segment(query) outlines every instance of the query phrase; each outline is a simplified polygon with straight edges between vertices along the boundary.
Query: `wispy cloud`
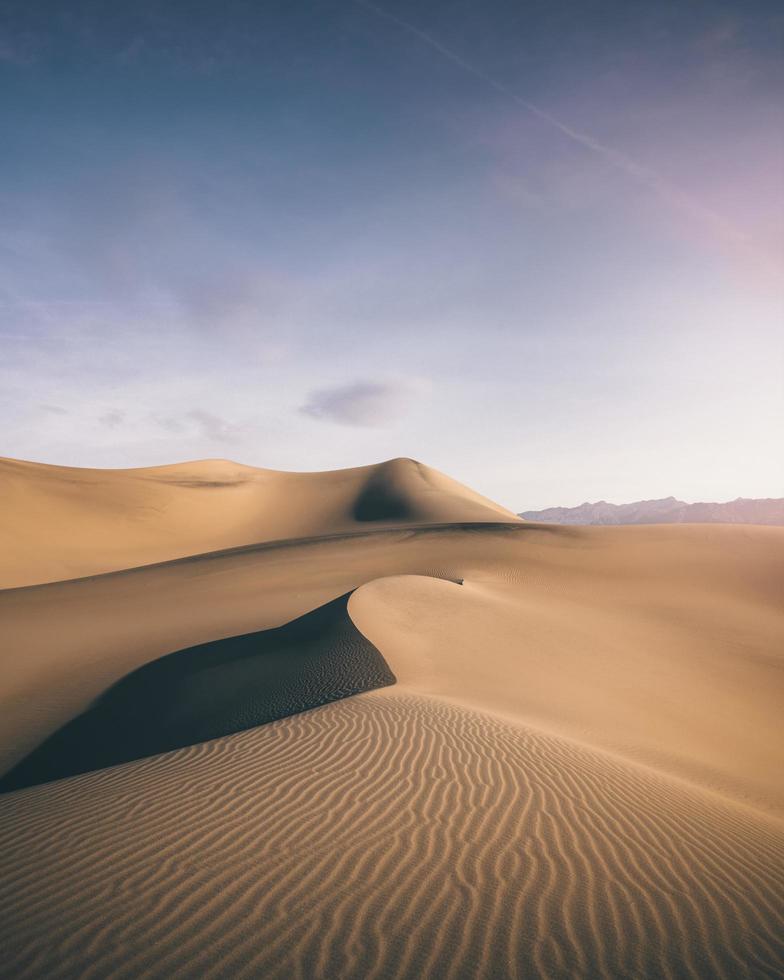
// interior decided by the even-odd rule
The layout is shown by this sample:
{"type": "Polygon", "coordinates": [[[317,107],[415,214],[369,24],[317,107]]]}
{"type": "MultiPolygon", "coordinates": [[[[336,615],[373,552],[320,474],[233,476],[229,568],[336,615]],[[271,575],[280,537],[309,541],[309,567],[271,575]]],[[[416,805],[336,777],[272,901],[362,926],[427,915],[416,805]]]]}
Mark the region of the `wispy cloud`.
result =
{"type": "Polygon", "coordinates": [[[761,254],[745,231],[737,227],[725,216],[715,211],[641,162],[568,123],[518,95],[514,90],[461,56],[428,33],[367,0],[354,0],[355,3],[412,35],[462,70],[473,76],[571,141],[598,155],[615,168],[655,193],[672,208],[690,219],[698,221],[728,245],[755,254],[767,264],[774,266],[768,256],[761,254]]]}
{"type": "Polygon", "coordinates": [[[172,434],[195,435],[216,442],[235,442],[251,425],[247,422],[239,423],[200,408],[196,408],[172,415],[153,415],[152,420],[156,426],[172,434]]]}
{"type": "Polygon", "coordinates": [[[383,426],[393,421],[403,414],[409,401],[411,392],[408,386],[400,384],[367,382],[356,382],[341,386],[321,388],[312,391],[300,411],[304,414],[315,418],[353,426],[383,426]]]}
{"type": "Polygon", "coordinates": [[[193,422],[203,435],[212,440],[220,442],[233,441],[238,435],[238,426],[216,415],[201,409],[192,409],[188,414],[188,418],[193,422]]]}
{"type": "Polygon", "coordinates": [[[124,423],[125,419],[125,413],[117,409],[113,409],[106,412],[101,415],[98,420],[101,425],[111,429],[116,429],[124,423]]]}

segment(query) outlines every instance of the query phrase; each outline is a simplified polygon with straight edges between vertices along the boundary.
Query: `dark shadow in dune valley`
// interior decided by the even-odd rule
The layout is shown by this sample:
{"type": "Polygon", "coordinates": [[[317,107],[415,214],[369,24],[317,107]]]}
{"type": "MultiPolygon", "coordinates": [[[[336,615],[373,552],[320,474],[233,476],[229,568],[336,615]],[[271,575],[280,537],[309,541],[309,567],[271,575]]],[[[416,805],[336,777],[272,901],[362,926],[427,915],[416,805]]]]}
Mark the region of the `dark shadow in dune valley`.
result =
{"type": "Polygon", "coordinates": [[[88,710],[58,730],[0,780],[0,793],[164,752],[250,728],[362,692],[394,684],[396,679],[377,648],[356,629],[347,612],[348,593],[281,627],[210,642],[170,654],[137,669],[108,690],[88,710]]]}

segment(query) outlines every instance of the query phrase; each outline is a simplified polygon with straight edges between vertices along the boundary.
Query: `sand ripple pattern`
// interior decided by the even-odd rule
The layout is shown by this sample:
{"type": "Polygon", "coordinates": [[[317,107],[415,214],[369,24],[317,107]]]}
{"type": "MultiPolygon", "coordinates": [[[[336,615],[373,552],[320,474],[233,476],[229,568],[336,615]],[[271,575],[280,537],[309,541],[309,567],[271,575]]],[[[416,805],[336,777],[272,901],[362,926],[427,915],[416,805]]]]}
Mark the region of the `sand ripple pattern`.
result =
{"type": "Polygon", "coordinates": [[[784,975],[784,835],[780,824],[579,746],[433,699],[381,693],[364,695],[187,749],[7,795],[0,803],[0,942],[5,951],[4,976],[17,978],[287,978],[774,977],[784,975]]]}

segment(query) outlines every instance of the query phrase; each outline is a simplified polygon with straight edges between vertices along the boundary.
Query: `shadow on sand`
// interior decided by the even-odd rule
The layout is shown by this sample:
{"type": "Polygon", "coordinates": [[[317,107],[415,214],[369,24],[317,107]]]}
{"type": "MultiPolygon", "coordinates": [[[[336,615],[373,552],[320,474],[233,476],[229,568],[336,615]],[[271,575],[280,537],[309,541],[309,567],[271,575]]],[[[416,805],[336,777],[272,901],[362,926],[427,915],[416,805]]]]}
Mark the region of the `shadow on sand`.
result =
{"type": "Polygon", "coordinates": [[[153,755],[247,729],[365,691],[395,684],[395,678],[378,649],[357,630],[346,611],[350,592],[281,627],[219,640],[178,651],[142,666],[108,689],[90,708],[57,731],[0,780],[0,793],[153,755]]]}

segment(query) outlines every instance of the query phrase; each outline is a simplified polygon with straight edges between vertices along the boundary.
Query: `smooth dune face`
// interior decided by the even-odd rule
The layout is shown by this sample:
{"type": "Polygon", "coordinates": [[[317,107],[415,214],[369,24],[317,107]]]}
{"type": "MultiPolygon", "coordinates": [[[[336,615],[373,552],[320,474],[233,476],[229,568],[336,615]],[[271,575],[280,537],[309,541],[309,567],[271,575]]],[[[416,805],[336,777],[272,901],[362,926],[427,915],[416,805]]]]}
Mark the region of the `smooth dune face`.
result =
{"type": "Polygon", "coordinates": [[[784,974],[784,804],[781,705],[784,699],[784,529],[749,526],[574,528],[526,524],[421,464],[396,459],[380,466],[321,474],[278,474],[216,461],[131,472],[79,471],[67,490],[21,463],[16,501],[22,520],[10,544],[29,555],[21,571],[8,559],[7,575],[55,577],[72,561],[84,577],[0,590],[0,775],[25,764],[86,722],[89,743],[110,745],[121,724],[154,720],[165,734],[184,721],[183,740],[150,742],[136,756],[193,741],[175,752],[0,795],[0,916],[13,977],[241,977],[772,977],[784,974]],[[275,686],[267,668],[279,657],[282,703],[308,708],[307,691],[361,691],[355,650],[374,651],[398,684],[226,737],[200,740],[281,716],[256,711],[275,686]],[[245,634],[275,638],[264,669],[246,659],[245,634]],[[341,597],[341,622],[300,635],[298,630],[341,597]],[[211,729],[210,712],[219,706],[234,727],[211,729]]]}
{"type": "Polygon", "coordinates": [[[79,577],[264,541],[332,534],[378,527],[459,521],[517,521],[517,516],[437,471],[410,459],[395,459],[373,466],[319,473],[292,473],[254,468],[221,459],[129,470],[79,469],[0,459],[0,543],[0,589],[79,577]]]}
{"type": "MultiPolygon", "coordinates": [[[[646,581],[655,569],[634,568],[617,541],[610,551],[620,570],[626,557],[626,575],[611,579],[598,577],[602,561],[593,553],[594,580],[586,568],[579,577],[567,569],[518,568],[468,576],[462,587],[423,576],[389,577],[363,585],[351,598],[349,611],[362,632],[381,649],[401,683],[421,693],[445,697],[596,745],[784,815],[784,758],[781,717],[784,700],[781,653],[784,636],[783,605],[773,593],[739,596],[734,568],[717,554],[702,576],[689,581],[694,570],[662,566],[654,572],[661,586],[646,581]]],[[[771,584],[778,569],[770,567],[771,584]]],[[[673,564],[680,551],[673,547],[673,564]]]]}
{"type": "Polygon", "coordinates": [[[784,893],[784,842],[780,826],[661,777],[571,743],[433,699],[379,694],[364,695],[190,749],[13,794],[0,808],[0,918],[7,968],[14,977],[288,978],[293,976],[358,978],[639,977],[776,977],[784,964],[780,916],[784,893]]]}

